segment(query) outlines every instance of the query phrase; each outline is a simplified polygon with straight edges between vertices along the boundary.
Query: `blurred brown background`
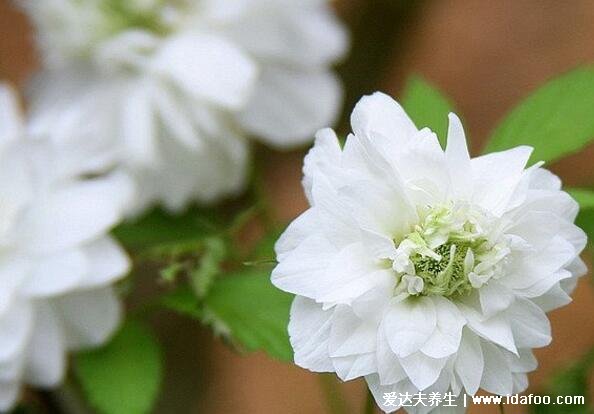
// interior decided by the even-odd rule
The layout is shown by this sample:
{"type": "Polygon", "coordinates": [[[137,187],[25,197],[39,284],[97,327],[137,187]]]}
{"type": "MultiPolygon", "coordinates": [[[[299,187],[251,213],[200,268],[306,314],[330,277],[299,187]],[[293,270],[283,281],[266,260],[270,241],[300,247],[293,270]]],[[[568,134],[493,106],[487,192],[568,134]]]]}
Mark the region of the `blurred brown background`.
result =
{"type": "MultiPolygon", "coordinates": [[[[498,119],[532,89],[549,79],[580,64],[594,62],[594,2],[590,0],[501,0],[497,1],[469,0],[399,1],[395,0],[345,0],[336,4],[341,16],[360,33],[373,33],[369,47],[374,62],[386,63],[379,72],[365,66],[365,62],[350,62],[350,83],[369,78],[352,89],[355,94],[381,89],[397,97],[407,77],[412,73],[421,74],[450,96],[464,120],[474,153],[479,151],[498,119]],[[389,3],[397,3],[397,11],[390,9],[399,20],[376,22],[382,8],[396,7],[389,3]]],[[[324,390],[341,394],[347,401],[347,412],[360,413],[364,398],[364,387],[360,381],[339,385],[330,377],[316,376],[294,366],[273,361],[261,354],[239,356],[203,330],[186,321],[165,319],[159,322],[161,337],[168,352],[166,388],[157,411],[162,413],[257,414],[281,413],[292,414],[330,413],[324,390]]],[[[588,277],[581,281],[572,304],[551,314],[554,337],[552,345],[536,352],[541,366],[531,377],[531,391],[538,391],[547,377],[557,368],[578,357],[594,345],[594,294],[588,277]]],[[[6,0],[0,0],[0,78],[21,85],[38,64],[27,20],[6,0]]],[[[279,220],[287,222],[307,207],[300,185],[302,153],[278,154],[271,155],[268,165],[269,188],[279,220]]],[[[593,147],[551,167],[570,185],[585,185],[594,183],[593,147]]],[[[469,413],[497,413],[497,408],[473,407],[469,413]]],[[[506,413],[526,413],[527,409],[520,407],[506,407],[506,413]]]]}

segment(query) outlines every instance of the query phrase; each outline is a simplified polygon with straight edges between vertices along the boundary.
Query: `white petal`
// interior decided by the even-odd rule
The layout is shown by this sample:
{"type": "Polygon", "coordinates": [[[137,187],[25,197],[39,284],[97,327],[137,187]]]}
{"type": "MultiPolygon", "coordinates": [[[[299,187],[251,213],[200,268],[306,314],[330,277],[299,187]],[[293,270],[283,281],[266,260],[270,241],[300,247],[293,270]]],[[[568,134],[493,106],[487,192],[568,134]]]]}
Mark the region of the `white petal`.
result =
{"type": "Polygon", "coordinates": [[[105,237],[86,245],[83,251],[86,257],[87,263],[87,270],[80,284],[80,288],[92,288],[107,285],[126,275],[130,268],[130,260],[123,249],[115,240],[109,237],[105,237]]]}
{"type": "Polygon", "coordinates": [[[353,111],[351,119],[353,130],[356,135],[371,137],[377,134],[394,140],[393,145],[401,145],[407,142],[418,131],[414,124],[399,104],[393,99],[387,95],[382,93],[377,92],[371,95],[363,97],[357,104],[353,111]]]}
{"type": "Polygon", "coordinates": [[[547,290],[560,280],[569,276],[558,271],[568,264],[575,258],[577,254],[573,246],[565,240],[559,237],[554,237],[543,249],[529,254],[525,254],[505,276],[500,279],[500,283],[511,289],[516,290],[526,289],[536,284],[541,284],[548,281],[549,286],[542,286],[543,292],[547,290]]]}
{"type": "Polygon", "coordinates": [[[572,245],[578,253],[585,247],[586,239],[584,232],[572,223],[549,211],[527,211],[523,216],[516,219],[513,226],[508,229],[508,233],[517,235],[527,241],[533,246],[540,248],[545,247],[549,244],[551,239],[557,237],[564,239],[572,245]]]}
{"type": "MultiPolygon", "coordinates": [[[[305,240],[295,249],[285,257],[273,270],[271,279],[273,284],[279,288],[288,292],[312,298],[316,298],[321,294],[325,293],[328,283],[326,279],[326,270],[332,257],[337,253],[336,249],[324,238],[318,235],[312,235],[305,240]],[[324,280],[324,286],[320,289],[320,280],[324,280]]],[[[330,282],[330,288],[334,288],[334,285],[330,282]]]]}
{"type": "Polygon", "coordinates": [[[409,145],[398,154],[395,166],[406,185],[411,198],[414,198],[415,205],[434,205],[446,202],[447,193],[451,185],[445,156],[436,135],[427,129],[423,129],[411,141],[409,145]]]}
{"type": "Polygon", "coordinates": [[[504,286],[500,284],[495,280],[491,280],[486,284],[482,286],[479,290],[480,301],[484,316],[488,318],[499,312],[508,308],[515,299],[514,293],[504,286]]]}
{"type": "Polygon", "coordinates": [[[298,296],[294,300],[291,309],[288,329],[291,344],[294,350],[294,361],[297,365],[315,372],[333,372],[334,368],[328,353],[328,346],[333,310],[323,311],[322,306],[309,299],[298,296]]]}
{"type": "MultiPolygon", "coordinates": [[[[175,139],[181,144],[185,146],[185,150],[197,151],[201,149],[204,145],[202,138],[194,122],[192,115],[188,106],[192,101],[179,96],[174,91],[163,86],[152,89],[152,96],[155,112],[169,136],[175,139]]],[[[168,160],[163,160],[164,156],[160,153],[161,161],[163,164],[168,160]]],[[[172,145],[169,141],[166,145],[172,145]]]]}
{"type": "Polygon", "coordinates": [[[342,153],[338,139],[335,132],[328,127],[317,132],[313,148],[305,155],[303,170],[304,176],[302,183],[308,200],[312,203],[312,191],[314,177],[319,174],[324,175],[331,183],[335,189],[340,183],[342,153]]]}
{"type": "Polygon", "coordinates": [[[117,174],[104,178],[77,182],[54,192],[45,199],[32,207],[27,217],[23,223],[20,245],[29,250],[44,252],[55,252],[88,241],[92,240],[106,232],[122,218],[124,206],[130,199],[132,192],[132,183],[126,176],[117,174]]]}
{"type": "Polygon", "coordinates": [[[61,294],[78,287],[89,268],[87,258],[82,249],[71,249],[48,256],[38,261],[32,269],[31,273],[21,288],[21,293],[33,297],[45,297],[61,294]]]}
{"type": "Polygon", "coordinates": [[[533,371],[538,367],[538,363],[533,353],[530,349],[519,349],[519,357],[510,353],[505,353],[512,373],[527,373],[533,371]]]}
{"type": "Polygon", "coordinates": [[[183,33],[168,40],[155,58],[153,69],[161,75],[170,77],[181,90],[201,100],[206,100],[223,107],[236,109],[242,106],[248,97],[256,77],[256,68],[253,62],[231,43],[221,38],[201,34],[183,33]]]}
{"type": "Polygon", "coordinates": [[[402,395],[407,392],[410,394],[416,393],[417,391],[413,384],[408,379],[396,384],[391,384],[385,385],[380,383],[379,377],[376,373],[365,377],[369,390],[372,394],[378,407],[385,413],[391,413],[397,411],[400,407],[398,398],[391,404],[386,404],[386,400],[383,396],[387,393],[395,393],[396,396],[402,395]]]}
{"type": "Polygon", "coordinates": [[[403,237],[410,231],[417,219],[416,211],[402,188],[398,188],[397,185],[389,186],[378,185],[372,181],[362,180],[357,182],[353,182],[341,188],[339,193],[343,199],[352,216],[356,218],[362,228],[373,233],[385,236],[391,239],[403,237]]]}
{"type": "Polygon", "coordinates": [[[507,210],[508,204],[514,192],[522,177],[522,174],[532,152],[532,147],[521,146],[507,151],[488,154],[472,159],[471,163],[474,180],[475,193],[474,202],[489,211],[493,214],[499,216],[507,210]]]}
{"type": "MultiPolygon", "coordinates": [[[[281,2],[251,2],[244,15],[229,26],[230,36],[243,47],[263,61],[279,62],[291,66],[318,66],[329,65],[344,55],[348,44],[348,37],[346,32],[339,22],[330,5],[326,2],[314,1],[297,3],[293,2],[279,1],[281,2]]],[[[221,3],[216,8],[221,9],[221,3]]]]}
{"type": "Polygon", "coordinates": [[[540,307],[544,312],[548,312],[553,310],[564,306],[572,302],[572,298],[562,289],[559,283],[557,283],[543,295],[531,299],[534,303],[540,307]]]}
{"type": "Polygon", "coordinates": [[[7,255],[0,260],[0,284],[2,287],[0,290],[0,319],[4,312],[12,306],[13,301],[17,296],[17,292],[23,282],[30,272],[31,260],[27,257],[22,257],[14,255],[7,255]]]}
{"type": "Polygon", "coordinates": [[[128,97],[123,101],[122,116],[122,137],[124,144],[128,150],[129,157],[128,161],[145,165],[151,165],[156,163],[159,157],[158,152],[154,109],[151,102],[151,98],[150,94],[147,90],[150,86],[149,82],[143,83],[141,82],[133,89],[128,97]]]}
{"type": "Polygon", "coordinates": [[[563,269],[558,271],[551,274],[545,276],[532,285],[526,288],[520,289],[515,289],[515,294],[522,297],[534,299],[539,297],[543,295],[550,290],[552,286],[559,285],[566,280],[571,279],[572,275],[569,271],[563,269]]]}
{"type": "Polygon", "coordinates": [[[39,387],[53,387],[59,384],[64,376],[66,363],[65,356],[65,346],[63,334],[60,322],[57,318],[51,306],[46,303],[39,303],[36,307],[36,317],[34,330],[28,345],[26,363],[24,378],[27,383],[39,387]]]}
{"type": "Polygon", "coordinates": [[[542,347],[547,345],[552,341],[550,323],[545,313],[536,305],[530,300],[518,298],[510,308],[506,312],[508,318],[511,326],[516,346],[520,348],[529,348],[542,347]]]}
{"type": "Polygon", "coordinates": [[[435,330],[437,322],[436,309],[433,301],[427,297],[421,297],[403,300],[399,302],[393,301],[390,305],[383,322],[383,327],[389,342],[391,348],[395,354],[402,358],[407,356],[419,350],[428,340],[435,330]]]}
{"type": "Polygon", "coordinates": [[[427,356],[420,352],[416,352],[404,358],[400,358],[400,363],[411,381],[419,390],[424,390],[436,382],[447,361],[447,358],[434,359],[427,356]]]}
{"type": "Polygon", "coordinates": [[[340,197],[329,178],[318,174],[312,186],[311,200],[310,201],[313,207],[315,207],[319,218],[319,224],[320,230],[324,232],[335,245],[340,246],[345,246],[354,242],[360,241],[360,231],[356,224],[356,220],[348,210],[344,201],[340,197]]]}
{"type": "Polygon", "coordinates": [[[341,86],[334,74],[328,71],[314,71],[298,70],[280,67],[265,67],[260,75],[250,99],[242,113],[239,114],[239,120],[244,129],[259,138],[265,143],[281,149],[288,149],[303,145],[312,141],[314,133],[321,128],[333,125],[341,108],[342,96],[341,86]]]}
{"type": "Polygon", "coordinates": [[[13,303],[0,317],[0,363],[12,358],[15,358],[17,354],[23,352],[33,327],[33,315],[30,303],[26,301],[18,300],[13,303]]]}
{"type": "Polygon", "coordinates": [[[390,97],[384,94],[378,92],[368,96],[363,97],[357,104],[354,109],[351,118],[351,123],[354,132],[357,136],[380,140],[379,146],[383,141],[386,148],[392,148],[392,151],[404,146],[415,136],[418,131],[415,125],[398,103],[390,97]]]}
{"type": "Polygon", "coordinates": [[[529,384],[527,375],[522,373],[512,373],[513,386],[513,390],[512,393],[514,394],[518,394],[523,392],[527,389],[529,384]]]}
{"type": "Polygon", "coordinates": [[[469,330],[465,329],[462,338],[459,351],[454,364],[454,368],[455,372],[461,381],[467,394],[474,395],[478,391],[483,373],[484,363],[483,354],[479,338],[469,330]]]}
{"type": "Polygon", "coordinates": [[[310,208],[293,220],[279,238],[275,245],[275,251],[277,256],[277,260],[281,261],[290,253],[294,250],[309,236],[317,232],[318,230],[318,222],[315,209],[310,208]]]}
{"type": "Polygon", "coordinates": [[[462,200],[471,200],[473,189],[473,175],[470,158],[466,142],[465,134],[460,120],[455,114],[450,113],[448,117],[449,119],[448,136],[445,154],[451,180],[453,195],[462,200]]]}
{"type": "Polygon", "coordinates": [[[3,145],[8,142],[13,141],[22,136],[24,123],[18,101],[16,95],[16,91],[10,86],[4,83],[0,83],[0,143],[3,145]]]}
{"type": "MultiPolygon", "coordinates": [[[[360,319],[380,323],[383,317],[384,311],[393,297],[393,293],[395,286],[395,279],[392,274],[391,277],[383,278],[378,285],[368,291],[351,302],[351,307],[355,315],[357,315],[360,319]]],[[[380,271],[378,272],[391,273],[391,271],[380,271]]]]}
{"type": "Polygon", "coordinates": [[[394,384],[408,377],[407,374],[402,367],[399,359],[389,346],[386,329],[381,325],[378,331],[377,349],[376,353],[378,373],[381,384],[384,385],[394,384]]]}
{"type": "Polygon", "coordinates": [[[329,352],[331,357],[344,357],[371,353],[375,351],[378,325],[372,321],[360,320],[349,307],[338,306],[335,311],[328,346],[329,352]]]}
{"type": "Polygon", "coordinates": [[[23,373],[23,368],[26,357],[26,352],[18,352],[15,356],[8,359],[4,361],[0,362],[0,384],[4,383],[8,383],[14,381],[20,381],[23,373]]]}
{"type": "Polygon", "coordinates": [[[538,168],[535,172],[531,178],[531,188],[537,189],[550,190],[560,190],[562,186],[562,183],[559,177],[554,174],[550,171],[542,168],[538,168]]]}
{"type": "Polygon", "coordinates": [[[339,378],[344,381],[348,381],[363,376],[371,374],[377,371],[375,360],[375,353],[368,353],[370,354],[358,355],[354,355],[336,358],[332,358],[332,362],[335,370],[339,378]]]}
{"type": "Polygon", "coordinates": [[[344,303],[351,304],[353,300],[357,298],[376,287],[389,285],[394,278],[394,272],[390,269],[384,269],[380,268],[376,260],[370,257],[369,253],[362,244],[352,244],[343,249],[340,253],[334,256],[324,273],[324,277],[315,281],[318,285],[319,296],[315,299],[319,302],[329,303],[344,303]]]}
{"type": "Polygon", "coordinates": [[[106,342],[115,331],[121,319],[122,310],[120,302],[110,287],[72,293],[52,300],[52,304],[61,318],[65,334],[68,349],[78,349],[100,345],[106,342]]]}
{"type": "Polygon", "coordinates": [[[436,329],[421,349],[421,352],[430,357],[435,358],[443,358],[451,355],[457,352],[462,335],[462,330],[466,322],[464,317],[457,307],[448,300],[440,297],[432,297],[435,307],[437,319],[436,329]]]}
{"type": "Polygon", "coordinates": [[[510,395],[513,391],[513,384],[512,375],[504,355],[496,346],[484,341],[481,343],[484,359],[484,367],[483,376],[480,387],[489,392],[500,395],[510,395]]]}
{"type": "Polygon", "coordinates": [[[498,345],[499,345],[517,355],[517,350],[510,322],[505,314],[498,314],[485,320],[482,320],[480,315],[475,311],[465,306],[461,306],[461,310],[462,310],[467,319],[469,328],[479,336],[498,345]]]}

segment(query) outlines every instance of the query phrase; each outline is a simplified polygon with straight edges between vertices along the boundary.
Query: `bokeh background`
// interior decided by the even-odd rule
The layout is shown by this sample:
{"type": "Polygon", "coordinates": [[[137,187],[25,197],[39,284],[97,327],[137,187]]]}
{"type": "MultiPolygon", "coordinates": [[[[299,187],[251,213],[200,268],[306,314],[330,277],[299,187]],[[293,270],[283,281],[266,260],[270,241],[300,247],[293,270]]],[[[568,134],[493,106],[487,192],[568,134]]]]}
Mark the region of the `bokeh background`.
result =
{"type": "MultiPolygon", "coordinates": [[[[524,96],[547,80],[581,64],[594,63],[594,2],[590,0],[559,1],[555,0],[345,0],[335,2],[338,12],[353,32],[353,53],[339,68],[348,89],[345,106],[349,111],[360,95],[379,89],[398,97],[410,74],[420,74],[449,96],[464,120],[473,153],[477,155],[496,122],[524,96]]],[[[339,385],[333,377],[312,374],[297,367],[271,360],[263,354],[239,355],[206,330],[191,322],[165,316],[155,320],[167,355],[166,382],[156,413],[260,414],[279,413],[289,414],[332,413],[342,398],[348,413],[360,413],[365,397],[364,384],[359,381],[339,385]],[[335,408],[328,401],[335,400],[335,408]]],[[[594,347],[594,293],[590,275],[581,280],[572,304],[551,314],[554,340],[550,346],[536,352],[541,367],[530,376],[531,386],[528,392],[538,392],[552,373],[594,347]]],[[[10,0],[0,0],[0,78],[21,86],[38,65],[37,54],[33,46],[31,26],[10,0]]],[[[290,153],[266,153],[266,184],[278,220],[287,223],[307,207],[300,185],[303,151],[290,153]]],[[[594,147],[549,167],[572,186],[594,185],[594,147]]],[[[473,407],[469,413],[497,413],[497,407],[473,407]]],[[[508,414],[529,412],[526,407],[505,407],[508,414]]],[[[245,235],[246,243],[256,237],[257,229],[245,235]]],[[[348,128],[344,116],[339,128],[348,128]]]]}

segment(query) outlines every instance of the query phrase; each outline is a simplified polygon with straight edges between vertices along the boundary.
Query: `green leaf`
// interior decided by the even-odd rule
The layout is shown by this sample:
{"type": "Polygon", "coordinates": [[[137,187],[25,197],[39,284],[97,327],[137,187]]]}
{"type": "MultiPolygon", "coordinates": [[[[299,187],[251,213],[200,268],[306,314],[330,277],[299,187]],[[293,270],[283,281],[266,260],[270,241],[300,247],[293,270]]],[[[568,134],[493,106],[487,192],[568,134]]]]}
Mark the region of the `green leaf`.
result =
{"type": "Polygon", "coordinates": [[[201,319],[203,318],[203,314],[200,300],[190,286],[186,285],[182,285],[175,290],[165,295],[161,298],[160,303],[165,307],[178,313],[192,318],[201,319]]]}
{"type": "Polygon", "coordinates": [[[550,162],[576,152],[588,144],[594,137],[594,117],[591,112],[594,107],[594,68],[581,68],[551,81],[540,88],[514,109],[510,113],[495,130],[486,147],[485,152],[506,150],[519,145],[530,145],[535,149],[531,159],[535,161],[542,161],[550,162]]]}
{"type": "Polygon", "coordinates": [[[443,148],[445,147],[448,125],[448,114],[454,111],[453,106],[447,98],[438,90],[425,81],[423,78],[416,76],[410,79],[406,86],[402,101],[403,107],[407,113],[415,123],[418,128],[428,127],[437,134],[439,140],[443,148]]]}
{"type": "Polygon", "coordinates": [[[223,220],[216,211],[193,208],[180,215],[172,215],[160,209],[156,209],[135,221],[122,224],[114,230],[114,234],[125,246],[135,249],[142,249],[170,244],[199,241],[208,236],[217,233],[223,226],[223,220]]]}
{"type": "Polygon", "coordinates": [[[218,330],[229,333],[231,338],[243,346],[247,351],[264,350],[270,355],[281,360],[292,361],[293,353],[289,342],[287,329],[289,318],[289,313],[293,296],[277,289],[270,281],[269,271],[264,271],[259,268],[250,268],[241,272],[229,275],[223,278],[217,279],[205,301],[208,321],[218,330]]]}
{"type": "Polygon", "coordinates": [[[161,381],[162,371],[162,361],[160,348],[153,334],[143,325],[137,322],[129,321],[122,327],[109,344],[101,348],[78,354],[75,360],[74,371],[89,402],[97,411],[103,414],[142,414],[149,413],[157,397],[161,381]]]}

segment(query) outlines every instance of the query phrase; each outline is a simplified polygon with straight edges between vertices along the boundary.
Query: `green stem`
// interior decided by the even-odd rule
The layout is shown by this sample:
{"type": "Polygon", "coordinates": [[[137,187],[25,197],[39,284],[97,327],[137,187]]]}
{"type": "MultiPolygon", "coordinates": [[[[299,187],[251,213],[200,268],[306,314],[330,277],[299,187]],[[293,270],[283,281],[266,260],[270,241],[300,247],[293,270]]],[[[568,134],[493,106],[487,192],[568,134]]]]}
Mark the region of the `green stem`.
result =
{"type": "Polygon", "coordinates": [[[325,395],[328,412],[332,414],[344,414],[348,412],[347,408],[341,394],[338,386],[339,384],[335,377],[330,374],[322,374],[319,376],[320,380],[320,384],[325,395]]]}
{"type": "Polygon", "coordinates": [[[500,402],[499,405],[499,410],[500,414],[505,414],[505,411],[503,403],[500,402]]]}
{"type": "Polygon", "coordinates": [[[364,414],[374,414],[375,412],[375,400],[370,390],[368,388],[367,392],[367,396],[364,410],[364,414]]]}

